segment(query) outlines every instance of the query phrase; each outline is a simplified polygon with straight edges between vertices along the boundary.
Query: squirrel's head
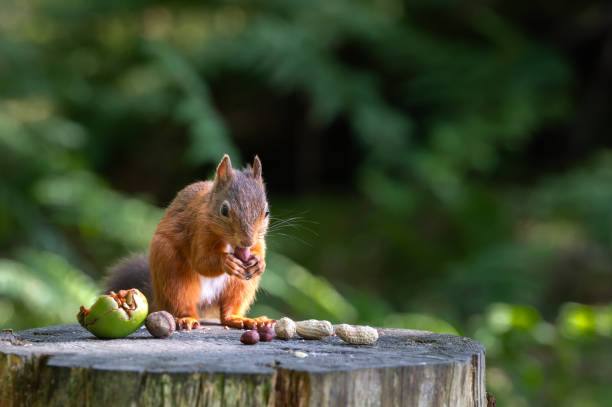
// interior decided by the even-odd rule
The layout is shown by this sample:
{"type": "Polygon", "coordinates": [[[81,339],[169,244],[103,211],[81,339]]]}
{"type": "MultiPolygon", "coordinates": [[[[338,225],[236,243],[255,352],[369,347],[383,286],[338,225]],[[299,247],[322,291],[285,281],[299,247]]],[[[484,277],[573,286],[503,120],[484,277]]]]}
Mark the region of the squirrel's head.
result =
{"type": "Polygon", "coordinates": [[[252,247],[260,237],[264,236],[267,231],[269,220],[269,210],[262,175],[262,167],[259,158],[255,156],[252,166],[248,165],[242,170],[233,170],[228,154],[224,156],[217,168],[210,202],[211,206],[207,212],[212,217],[210,224],[213,231],[224,238],[234,249],[239,248],[246,249],[252,247]]]}

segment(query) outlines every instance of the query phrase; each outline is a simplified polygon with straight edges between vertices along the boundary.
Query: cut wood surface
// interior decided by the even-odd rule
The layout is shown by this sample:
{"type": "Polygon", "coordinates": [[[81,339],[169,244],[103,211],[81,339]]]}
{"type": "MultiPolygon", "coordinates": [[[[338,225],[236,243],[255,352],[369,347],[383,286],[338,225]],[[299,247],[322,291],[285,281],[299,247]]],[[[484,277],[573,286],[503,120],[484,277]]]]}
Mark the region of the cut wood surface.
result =
{"type": "Polygon", "coordinates": [[[430,406],[441,407],[486,406],[484,375],[485,365],[484,348],[479,342],[466,338],[420,331],[381,328],[384,333],[374,345],[350,345],[333,336],[320,340],[304,340],[297,337],[286,341],[278,339],[253,345],[243,345],[239,340],[242,330],[226,330],[221,326],[209,323],[204,330],[176,332],[167,339],[155,339],[143,328],[123,339],[99,340],[78,325],[55,326],[0,334],[0,406],[323,406],[430,406]],[[297,357],[296,352],[307,353],[307,357],[297,357]]]}

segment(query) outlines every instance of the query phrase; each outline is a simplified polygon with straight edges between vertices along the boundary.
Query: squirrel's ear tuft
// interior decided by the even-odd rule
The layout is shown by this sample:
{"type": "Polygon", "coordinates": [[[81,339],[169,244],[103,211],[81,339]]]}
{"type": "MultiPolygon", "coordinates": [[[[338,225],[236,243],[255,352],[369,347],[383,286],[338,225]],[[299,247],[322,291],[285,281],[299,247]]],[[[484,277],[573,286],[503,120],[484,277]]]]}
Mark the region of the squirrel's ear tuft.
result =
{"type": "Polygon", "coordinates": [[[217,168],[215,181],[218,183],[225,183],[231,179],[232,175],[232,169],[231,162],[229,157],[226,153],[222,159],[217,168]]]}
{"type": "Polygon", "coordinates": [[[254,158],[252,170],[252,174],[255,179],[261,179],[262,175],[262,167],[261,162],[257,154],[254,158]]]}

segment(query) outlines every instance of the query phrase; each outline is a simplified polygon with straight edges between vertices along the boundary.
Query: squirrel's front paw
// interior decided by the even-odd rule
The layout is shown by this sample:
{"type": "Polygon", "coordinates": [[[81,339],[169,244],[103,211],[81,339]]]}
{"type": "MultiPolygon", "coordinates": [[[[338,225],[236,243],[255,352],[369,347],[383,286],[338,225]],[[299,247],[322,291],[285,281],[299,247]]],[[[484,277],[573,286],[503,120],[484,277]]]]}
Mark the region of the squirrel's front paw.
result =
{"type": "Polygon", "coordinates": [[[258,255],[252,255],[246,265],[246,272],[243,277],[247,280],[260,275],[265,271],[266,264],[264,259],[263,259],[258,255]]]}
{"type": "Polygon", "coordinates": [[[224,267],[224,271],[228,274],[242,279],[246,273],[246,270],[242,261],[230,253],[226,253],[225,255],[223,267],[224,267]]]}

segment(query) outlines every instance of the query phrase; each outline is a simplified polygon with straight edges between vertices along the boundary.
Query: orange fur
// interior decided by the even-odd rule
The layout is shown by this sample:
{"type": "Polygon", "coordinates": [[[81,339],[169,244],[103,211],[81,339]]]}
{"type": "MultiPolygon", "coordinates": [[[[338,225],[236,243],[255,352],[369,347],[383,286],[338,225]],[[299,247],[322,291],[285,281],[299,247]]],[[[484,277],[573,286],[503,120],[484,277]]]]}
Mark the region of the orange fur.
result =
{"type": "Polygon", "coordinates": [[[181,190],[167,209],[157,228],[150,246],[149,262],[154,294],[154,309],[167,311],[176,317],[180,327],[191,328],[199,318],[201,289],[200,277],[217,277],[225,273],[231,274],[215,303],[204,307],[217,309],[222,323],[236,327],[252,327],[258,324],[272,322],[263,316],[257,319],[243,318],[254,300],[261,274],[265,269],[265,234],[268,222],[265,212],[267,208],[263,183],[261,179],[261,164],[257,158],[252,170],[248,168],[239,173],[231,169],[229,157],[225,156],[219,166],[214,183],[210,181],[194,183],[181,190]],[[252,254],[260,259],[252,265],[245,264],[228,252],[227,247],[241,247],[248,242],[252,254]],[[227,205],[230,213],[228,217],[219,215],[219,205],[227,205]]]}

